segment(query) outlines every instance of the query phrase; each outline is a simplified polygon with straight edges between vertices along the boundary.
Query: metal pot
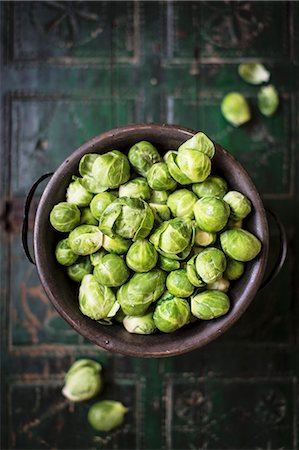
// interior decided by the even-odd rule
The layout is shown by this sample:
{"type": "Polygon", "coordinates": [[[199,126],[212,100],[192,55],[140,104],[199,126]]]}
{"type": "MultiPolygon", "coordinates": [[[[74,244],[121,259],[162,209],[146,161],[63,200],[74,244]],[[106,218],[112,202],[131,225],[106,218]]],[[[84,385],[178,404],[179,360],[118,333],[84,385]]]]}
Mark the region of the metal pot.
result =
{"type": "MultiPolygon", "coordinates": [[[[49,214],[55,204],[64,200],[66,188],[70,182],[72,175],[78,173],[78,163],[85,153],[102,153],[115,149],[125,152],[135,143],[142,140],[149,140],[163,153],[170,149],[176,149],[182,143],[193,136],[196,132],[179,126],[150,124],[135,124],[114,129],[95,137],[78,148],[59,166],[46,187],[40,199],[36,214],[33,237],[35,261],[41,282],[50,300],[61,316],[80,334],[102,348],[126,355],[141,357],[162,357],[181,354],[200,347],[217,338],[236,322],[254,298],[262,282],[267,262],[269,234],[265,210],[260,197],[250,177],[237,160],[220,146],[215,144],[216,152],[212,162],[214,173],[221,175],[228,181],[230,188],[240,191],[250,199],[253,207],[250,215],[246,221],[246,228],[257,236],[262,241],[262,250],[256,259],[246,264],[246,269],[242,278],[232,283],[229,293],[231,301],[231,308],[228,314],[218,319],[207,321],[198,321],[170,334],[159,333],[147,336],[130,334],[120,325],[104,326],[83,315],[78,308],[78,287],[67,276],[65,272],[55,259],[54,249],[59,238],[58,234],[50,225],[49,214]]],[[[28,219],[28,210],[36,185],[34,185],[28,196],[23,231],[23,242],[26,253],[30,256],[27,241],[28,219]]],[[[279,262],[281,268],[284,259],[285,248],[279,262]]]]}

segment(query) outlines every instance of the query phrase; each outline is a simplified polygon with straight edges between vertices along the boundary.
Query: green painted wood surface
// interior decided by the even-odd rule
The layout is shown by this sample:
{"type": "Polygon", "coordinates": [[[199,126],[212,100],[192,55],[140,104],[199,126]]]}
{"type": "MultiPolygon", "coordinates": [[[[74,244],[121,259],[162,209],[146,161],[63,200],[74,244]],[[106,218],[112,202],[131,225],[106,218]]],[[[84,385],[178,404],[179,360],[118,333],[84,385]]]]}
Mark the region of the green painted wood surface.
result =
{"type": "MultiPolygon", "coordinates": [[[[2,43],[2,78],[1,223],[2,227],[1,274],[2,448],[18,449],[298,449],[298,300],[296,296],[298,281],[298,215],[299,43],[298,2],[46,2],[1,2],[2,43]],[[31,185],[41,173],[53,170],[81,143],[109,128],[133,122],[169,122],[204,131],[234,154],[250,173],[267,206],[277,212],[285,223],[289,244],[289,252],[285,266],[278,278],[258,295],[249,309],[234,327],[216,341],[202,349],[179,357],[161,360],[141,360],[107,353],[93,346],[73,331],[54,311],[40,285],[35,268],[27,261],[21,248],[19,236],[24,198],[31,185]],[[130,407],[125,426],[108,435],[97,434],[87,425],[86,416],[89,404],[71,406],[61,395],[63,376],[72,361],[81,356],[93,357],[103,363],[106,382],[103,398],[117,398],[130,407]],[[263,62],[271,72],[271,80],[278,88],[281,100],[280,108],[272,119],[264,118],[257,112],[256,101],[257,88],[244,83],[237,74],[238,63],[254,59],[263,62]],[[240,90],[249,99],[253,112],[252,122],[236,130],[221,116],[219,107],[222,96],[230,90],[240,90]]],[[[277,251],[277,232],[271,222],[271,262],[277,251]]]]}

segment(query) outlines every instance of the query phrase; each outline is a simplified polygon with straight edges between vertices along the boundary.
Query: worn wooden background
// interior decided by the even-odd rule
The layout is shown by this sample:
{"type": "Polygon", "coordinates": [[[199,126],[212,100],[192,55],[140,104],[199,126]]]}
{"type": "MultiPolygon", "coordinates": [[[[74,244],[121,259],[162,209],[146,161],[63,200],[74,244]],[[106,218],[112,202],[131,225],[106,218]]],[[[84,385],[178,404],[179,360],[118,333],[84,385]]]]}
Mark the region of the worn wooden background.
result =
{"type": "MultiPolygon", "coordinates": [[[[294,235],[299,223],[298,217],[299,41],[299,2],[207,2],[66,2],[1,2],[2,46],[2,77],[1,224],[2,228],[1,273],[2,449],[298,449],[298,298],[295,293],[298,282],[298,243],[294,235]],[[159,360],[142,360],[110,354],[86,342],[57,315],[40,286],[35,268],[26,260],[20,244],[20,229],[24,198],[32,183],[44,172],[53,170],[82,142],[112,127],[133,122],[169,122],[204,131],[234,154],[249,171],[267,206],[277,212],[285,223],[289,242],[289,252],[286,264],[278,278],[258,295],[250,308],[233,328],[218,340],[202,349],[183,356],[159,360]],[[89,356],[103,363],[106,381],[105,398],[119,399],[129,407],[125,425],[109,435],[99,435],[88,426],[86,418],[88,404],[72,406],[61,395],[62,377],[72,361],[81,356],[89,356]],[[238,63],[253,59],[263,62],[271,72],[271,80],[278,88],[281,100],[279,111],[270,120],[261,116],[256,107],[257,88],[244,83],[237,75],[238,63]],[[244,92],[252,105],[254,116],[251,123],[238,129],[233,128],[222,117],[219,108],[220,99],[229,89],[244,92]]],[[[271,261],[277,250],[277,234],[271,221],[271,261]]]]}

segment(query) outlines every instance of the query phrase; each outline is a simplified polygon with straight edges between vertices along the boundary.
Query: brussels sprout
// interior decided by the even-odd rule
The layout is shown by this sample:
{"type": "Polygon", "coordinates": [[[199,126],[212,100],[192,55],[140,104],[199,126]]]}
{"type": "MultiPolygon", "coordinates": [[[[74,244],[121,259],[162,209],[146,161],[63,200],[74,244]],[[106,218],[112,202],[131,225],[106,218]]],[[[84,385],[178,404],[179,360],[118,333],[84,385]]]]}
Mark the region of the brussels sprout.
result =
{"type": "Polygon", "coordinates": [[[140,198],[146,201],[150,200],[151,194],[151,190],[146,179],[142,177],[139,177],[132,180],[131,180],[124,184],[119,187],[119,197],[123,197],[140,198]]]}
{"type": "Polygon", "coordinates": [[[83,207],[81,210],[80,225],[93,225],[97,226],[98,225],[98,221],[93,215],[90,209],[90,207],[83,207]]]}
{"type": "Polygon", "coordinates": [[[227,266],[224,275],[228,280],[236,280],[240,278],[243,274],[245,269],[245,264],[242,262],[229,258],[227,258],[227,266]]]}
{"type": "Polygon", "coordinates": [[[129,160],[131,164],[134,168],[137,173],[145,177],[147,176],[148,172],[152,165],[163,160],[155,147],[149,142],[145,141],[140,141],[132,146],[129,151],[128,156],[129,160]]]}
{"type": "Polygon", "coordinates": [[[149,203],[154,215],[154,219],[156,224],[160,224],[160,223],[171,219],[171,212],[168,206],[164,204],[159,204],[149,203]]]}
{"type": "Polygon", "coordinates": [[[141,199],[125,197],[117,199],[107,207],[101,217],[99,227],[103,233],[111,237],[119,236],[135,240],[147,237],[153,227],[154,221],[154,215],[149,205],[141,199]]]}
{"type": "Polygon", "coordinates": [[[102,214],[107,207],[109,205],[117,198],[110,192],[102,192],[94,196],[90,204],[90,208],[93,215],[97,220],[100,220],[102,214]]]}
{"type": "Polygon", "coordinates": [[[232,219],[229,219],[226,226],[228,228],[242,228],[243,224],[243,221],[241,220],[236,221],[232,219]]]}
{"type": "Polygon", "coordinates": [[[88,420],[90,424],[95,430],[100,431],[107,432],[113,429],[119,427],[123,423],[125,414],[128,410],[122,403],[112,400],[103,400],[92,405],[89,410],[88,415],[88,420]]]}
{"type": "Polygon", "coordinates": [[[187,263],[186,266],[186,272],[188,279],[192,285],[196,286],[197,287],[204,287],[206,284],[199,275],[196,269],[196,259],[198,255],[198,254],[193,255],[191,258],[187,263]]]}
{"type": "Polygon", "coordinates": [[[247,101],[243,95],[237,92],[231,92],[226,94],[223,99],[221,103],[221,110],[224,118],[234,126],[239,126],[249,121],[251,116],[249,105],[247,101]]]}
{"type": "Polygon", "coordinates": [[[211,244],[215,243],[216,239],[216,233],[213,233],[201,230],[198,228],[196,228],[195,237],[195,243],[196,245],[205,247],[211,244]]]}
{"type": "Polygon", "coordinates": [[[177,297],[184,298],[189,297],[193,294],[194,290],[194,285],[190,283],[185,269],[178,269],[180,270],[175,270],[169,273],[166,280],[166,286],[169,292],[173,295],[177,297]]]}
{"type": "Polygon", "coordinates": [[[256,85],[260,84],[264,82],[268,82],[270,78],[270,72],[266,70],[266,69],[263,64],[257,63],[242,63],[244,64],[240,64],[238,68],[238,72],[242,79],[248,83],[255,85],[256,85]]]}
{"type": "Polygon", "coordinates": [[[204,231],[213,232],[217,232],[223,229],[227,222],[230,214],[230,209],[227,203],[220,199],[215,197],[204,197],[199,199],[194,206],[194,213],[196,222],[199,228],[204,231]]]}
{"type": "Polygon", "coordinates": [[[119,255],[124,254],[127,252],[132,243],[132,241],[118,236],[116,236],[112,238],[104,234],[103,239],[103,247],[107,252],[117,254],[119,255]]]}
{"type": "Polygon", "coordinates": [[[98,158],[99,154],[94,154],[90,153],[83,156],[80,161],[79,166],[79,172],[82,177],[81,184],[90,192],[95,194],[106,190],[106,187],[101,185],[99,181],[94,178],[92,171],[93,164],[97,158],[98,158]]]}
{"type": "Polygon", "coordinates": [[[68,238],[67,238],[58,242],[58,243],[55,250],[55,255],[58,262],[62,265],[66,266],[70,266],[75,263],[78,257],[78,255],[74,253],[70,247],[68,240],[68,238]]]}
{"type": "Polygon", "coordinates": [[[216,248],[211,247],[206,249],[199,254],[196,259],[195,263],[197,272],[201,278],[205,283],[212,283],[216,281],[222,277],[222,275],[226,268],[226,259],[224,253],[220,250],[216,248]]]}
{"type": "Polygon", "coordinates": [[[130,272],[124,261],[121,256],[114,254],[106,254],[100,258],[100,261],[96,265],[93,272],[94,276],[99,283],[105,286],[112,287],[118,287],[125,283],[130,276],[130,272]]]}
{"type": "Polygon", "coordinates": [[[167,191],[152,190],[150,201],[150,203],[159,204],[166,204],[169,194],[167,191]]]}
{"type": "Polygon", "coordinates": [[[230,284],[229,280],[225,278],[220,278],[220,279],[212,283],[210,283],[207,285],[207,289],[214,290],[218,290],[226,293],[228,291],[230,284]]]}
{"type": "Polygon", "coordinates": [[[182,327],[189,322],[190,316],[190,307],[188,301],[183,298],[175,297],[169,298],[160,299],[157,303],[153,316],[156,327],[161,331],[165,333],[169,333],[174,331],[182,327]]]}
{"type": "Polygon", "coordinates": [[[195,296],[191,297],[191,311],[194,316],[202,320],[208,320],[216,318],[221,316],[227,313],[229,309],[230,305],[230,301],[228,296],[223,292],[216,290],[208,290],[198,294],[195,296]]]}
{"type": "Polygon", "coordinates": [[[103,239],[103,235],[99,228],[95,226],[91,225],[80,225],[72,231],[69,235],[69,244],[74,253],[81,255],[88,255],[97,251],[101,247],[103,239]]]}
{"type": "Polygon", "coordinates": [[[276,89],[273,85],[269,85],[267,86],[261,87],[258,93],[258,107],[261,113],[267,117],[271,117],[276,111],[279,105],[279,98],[278,93],[276,89]]]}
{"type": "Polygon", "coordinates": [[[117,294],[117,299],[120,304],[122,309],[126,315],[141,316],[145,314],[151,303],[155,301],[161,296],[165,289],[165,283],[166,275],[162,270],[154,269],[145,273],[135,273],[129,281],[118,289],[117,294]]]}
{"type": "Polygon", "coordinates": [[[74,176],[72,178],[73,180],[69,185],[66,192],[66,196],[67,202],[74,204],[75,204],[80,207],[88,206],[93,198],[93,194],[89,192],[88,191],[81,183],[81,178],[74,176]]]}
{"type": "Polygon", "coordinates": [[[147,272],[154,268],[157,262],[158,256],[157,252],[152,244],[148,240],[144,239],[139,239],[131,245],[127,253],[126,258],[126,262],[129,268],[130,268],[136,272],[147,272]]]}
{"type": "Polygon", "coordinates": [[[176,260],[165,257],[166,256],[159,255],[158,262],[158,266],[162,269],[167,272],[172,272],[170,271],[176,270],[180,268],[180,262],[176,260]]]}
{"type": "Polygon", "coordinates": [[[158,162],[152,166],[149,170],[147,174],[147,180],[150,187],[155,190],[171,190],[175,189],[177,184],[175,180],[171,176],[168,170],[167,164],[163,162],[158,162]]]}
{"type": "Polygon", "coordinates": [[[191,219],[194,218],[193,207],[198,199],[196,195],[192,192],[187,189],[179,189],[168,196],[167,204],[170,209],[173,216],[178,217],[187,218],[191,219]]]}
{"type": "Polygon", "coordinates": [[[62,394],[68,399],[74,402],[78,402],[90,399],[97,395],[102,390],[102,378],[101,376],[102,366],[94,360],[86,359],[79,359],[69,369],[65,376],[65,384],[62,390],[62,394]]]}
{"type": "Polygon", "coordinates": [[[67,273],[70,278],[74,281],[80,283],[85,275],[91,274],[93,270],[93,267],[90,260],[89,256],[82,256],[78,258],[78,259],[75,263],[67,268],[67,273]]]}
{"type": "Polygon", "coordinates": [[[184,174],[180,168],[177,163],[177,158],[178,152],[176,151],[170,151],[165,154],[164,159],[167,165],[169,172],[173,179],[182,185],[187,185],[192,183],[192,181],[184,174]]]}
{"type": "Polygon", "coordinates": [[[198,132],[191,138],[186,141],[178,148],[178,152],[179,152],[184,149],[188,148],[189,149],[194,149],[203,153],[207,155],[210,159],[214,156],[215,152],[215,148],[213,142],[203,133],[202,132],[198,132]]]}
{"type": "Polygon", "coordinates": [[[249,199],[244,195],[241,193],[237,191],[229,191],[223,198],[223,199],[230,207],[230,218],[233,220],[238,221],[244,219],[251,211],[251,203],[249,199]]]}
{"type": "Polygon", "coordinates": [[[100,250],[94,253],[89,255],[90,261],[93,267],[94,267],[100,263],[102,259],[107,253],[102,247],[100,250]]]}
{"type": "Polygon", "coordinates": [[[192,190],[199,198],[204,197],[214,197],[223,198],[223,197],[227,191],[227,184],[225,180],[218,176],[209,175],[204,181],[200,183],[196,183],[192,185],[192,190]]]}
{"type": "Polygon", "coordinates": [[[58,231],[63,232],[68,232],[72,230],[79,225],[80,221],[80,212],[79,208],[75,205],[67,202],[60,202],[54,206],[50,214],[50,222],[53,227],[58,231]]]}
{"type": "Polygon", "coordinates": [[[113,189],[118,188],[121,184],[125,183],[129,180],[130,176],[130,165],[127,156],[117,150],[115,150],[99,155],[92,165],[92,176],[104,187],[113,189]]]}
{"type": "Polygon", "coordinates": [[[93,275],[89,274],[83,277],[80,287],[79,292],[79,307],[82,313],[90,318],[95,320],[99,320],[110,316],[110,312],[113,307],[116,300],[114,293],[111,288],[101,285],[96,279],[93,275]]]}
{"type": "Polygon", "coordinates": [[[126,330],[131,333],[138,334],[146,335],[149,334],[153,334],[157,329],[155,323],[153,319],[153,311],[149,311],[146,315],[142,316],[125,316],[124,321],[123,319],[123,324],[126,330]]]}
{"type": "Polygon", "coordinates": [[[220,238],[221,246],[223,250],[229,257],[238,261],[244,262],[249,261],[255,258],[259,253],[261,249],[261,242],[254,235],[247,231],[242,229],[234,228],[235,229],[230,229],[221,233],[220,238]]]}
{"type": "Polygon", "coordinates": [[[175,218],[168,221],[166,221],[159,225],[149,239],[159,253],[171,259],[185,259],[189,254],[193,245],[194,241],[195,228],[190,219],[175,218]]]}
{"type": "Polygon", "coordinates": [[[192,183],[196,183],[204,181],[210,174],[211,170],[211,161],[209,157],[203,153],[193,149],[185,148],[178,152],[176,161],[179,167],[184,174],[190,179],[192,183]]]}

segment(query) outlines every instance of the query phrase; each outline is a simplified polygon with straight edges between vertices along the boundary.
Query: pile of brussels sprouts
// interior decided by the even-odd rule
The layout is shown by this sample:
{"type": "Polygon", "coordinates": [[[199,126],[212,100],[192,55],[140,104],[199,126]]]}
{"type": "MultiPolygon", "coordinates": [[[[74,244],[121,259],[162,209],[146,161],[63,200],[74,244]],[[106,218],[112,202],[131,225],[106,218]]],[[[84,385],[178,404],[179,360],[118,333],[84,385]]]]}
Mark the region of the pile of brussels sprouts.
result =
{"type": "Polygon", "coordinates": [[[207,320],[219,317],[227,313],[230,307],[230,301],[227,293],[230,283],[243,275],[245,263],[256,257],[261,249],[261,243],[254,235],[242,228],[242,222],[251,210],[251,202],[242,193],[229,189],[226,181],[221,177],[211,173],[211,161],[215,152],[214,144],[204,133],[200,132],[185,142],[175,151],[168,151],[163,158],[152,144],[146,141],[138,142],[129,149],[128,156],[116,149],[103,154],[85,154],[79,162],[79,176],[74,176],[66,191],[66,201],[55,205],[50,214],[50,222],[57,231],[68,234],[57,244],[55,252],[57,261],[66,268],[68,276],[79,284],[79,308],[83,314],[103,324],[121,322],[129,333],[150,334],[159,331],[167,333],[172,332],[197,319],[207,320]]]}

